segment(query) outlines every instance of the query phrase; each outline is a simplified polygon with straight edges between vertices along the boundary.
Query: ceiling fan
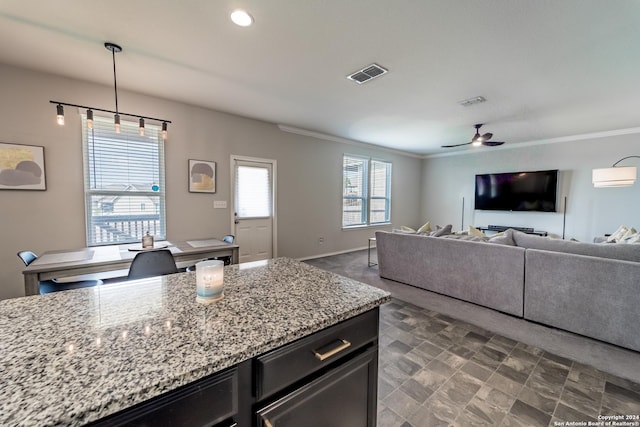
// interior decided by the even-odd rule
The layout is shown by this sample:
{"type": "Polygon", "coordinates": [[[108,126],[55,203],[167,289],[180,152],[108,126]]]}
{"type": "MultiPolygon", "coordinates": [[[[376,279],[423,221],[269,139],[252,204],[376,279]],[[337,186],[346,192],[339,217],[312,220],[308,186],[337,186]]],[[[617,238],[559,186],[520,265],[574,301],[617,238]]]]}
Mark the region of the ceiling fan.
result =
{"type": "Polygon", "coordinates": [[[482,135],[479,134],[479,130],[484,124],[476,124],[474,125],[476,132],[471,141],[466,143],[451,145],[445,145],[441,148],[450,148],[462,146],[471,144],[474,146],[478,146],[482,145],[489,146],[499,146],[505,143],[502,141],[489,141],[493,137],[493,133],[486,133],[482,135]]]}

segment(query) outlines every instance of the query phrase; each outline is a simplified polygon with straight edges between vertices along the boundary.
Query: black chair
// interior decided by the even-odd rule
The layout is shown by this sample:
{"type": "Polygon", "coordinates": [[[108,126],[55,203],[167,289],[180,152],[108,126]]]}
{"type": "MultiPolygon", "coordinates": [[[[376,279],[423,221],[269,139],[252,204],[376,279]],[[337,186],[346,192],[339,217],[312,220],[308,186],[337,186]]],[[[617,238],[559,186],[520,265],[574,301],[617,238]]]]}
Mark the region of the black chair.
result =
{"type": "MultiPolygon", "coordinates": [[[[62,279],[45,280],[39,282],[39,293],[44,294],[74,289],[98,286],[103,284],[103,281],[98,279],[92,280],[76,280],[73,278],[60,278],[62,279]]],[[[30,251],[21,251],[16,254],[23,262],[26,266],[28,266],[39,257],[34,252],[30,251]]]]}
{"type": "MultiPolygon", "coordinates": [[[[214,257],[209,259],[214,260],[219,260],[224,261],[224,265],[230,265],[232,257],[230,256],[223,256],[219,257],[214,257]]],[[[234,235],[225,235],[222,239],[225,243],[232,244],[234,243],[235,237],[234,235]]]]}
{"type": "Polygon", "coordinates": [[[130,280],[172,274],[179,272],[172,254],[169,249],[163,249],[161,250],[152,250],[139,252],[134,258],[130,266],[127,279],[130,280]]]}
{"type": "MultiPolygon", "coordinates": [[[[208,260],[219,260],[224,261],[224,265],[230,265],[231,263],[232,257],[230,256],[223,256],[221,257],[214,257],[206,259],[208,260]]],[[[233,244],[235,237],[234,235],[225,235],[222,239],[222,241],[229,244],[233,244]]],[[[191,265],[185,269],[186,272],[190,272],[195,271],[195,265],[191,265]]]]}

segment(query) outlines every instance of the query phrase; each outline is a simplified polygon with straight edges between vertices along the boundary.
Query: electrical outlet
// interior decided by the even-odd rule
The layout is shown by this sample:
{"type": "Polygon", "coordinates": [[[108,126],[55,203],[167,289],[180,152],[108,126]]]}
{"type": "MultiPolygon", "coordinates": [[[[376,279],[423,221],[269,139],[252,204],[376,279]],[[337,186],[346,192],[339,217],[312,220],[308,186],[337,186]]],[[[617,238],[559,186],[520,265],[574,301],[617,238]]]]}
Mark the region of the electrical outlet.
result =
{"type": "Polygon", "coordinates": [[[319,237],[318,240],[318,244],[321,245],[324,243],[324,237],[319,237]]]}

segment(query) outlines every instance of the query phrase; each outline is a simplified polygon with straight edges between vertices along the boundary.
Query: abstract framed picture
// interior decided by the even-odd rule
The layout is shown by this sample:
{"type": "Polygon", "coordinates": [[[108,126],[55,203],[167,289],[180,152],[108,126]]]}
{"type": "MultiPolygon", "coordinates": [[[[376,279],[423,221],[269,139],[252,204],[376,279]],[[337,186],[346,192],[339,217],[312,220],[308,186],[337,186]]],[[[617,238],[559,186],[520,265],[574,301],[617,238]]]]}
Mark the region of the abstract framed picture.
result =
{"type": "Polygon", "coordinates": [[[44,157],[44,147],[38,146],[25,145],[4,143],[0,142],[0,189],[5,190],[46,190],[45,168],[44,157]]]}
{"type": "Polygon", "coordinates": [[[216,193],[216,163],[211,161],[196,160],[190,159],[189,161],[189,192],[210,193],[216,193]]]}

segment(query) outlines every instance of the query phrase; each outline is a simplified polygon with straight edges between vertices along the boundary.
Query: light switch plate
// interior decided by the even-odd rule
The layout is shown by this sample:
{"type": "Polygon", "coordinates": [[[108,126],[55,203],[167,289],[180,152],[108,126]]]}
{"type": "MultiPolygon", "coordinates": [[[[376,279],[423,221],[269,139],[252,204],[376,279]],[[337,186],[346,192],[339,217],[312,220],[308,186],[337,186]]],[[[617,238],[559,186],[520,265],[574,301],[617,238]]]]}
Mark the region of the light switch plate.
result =
{"type": "Polygon", "coordinates": [[[219,209],[226,209],[227,207],[227,201],[220,201],[216,200],[215,202],[214,200],[214,208],[219,209]]]}

